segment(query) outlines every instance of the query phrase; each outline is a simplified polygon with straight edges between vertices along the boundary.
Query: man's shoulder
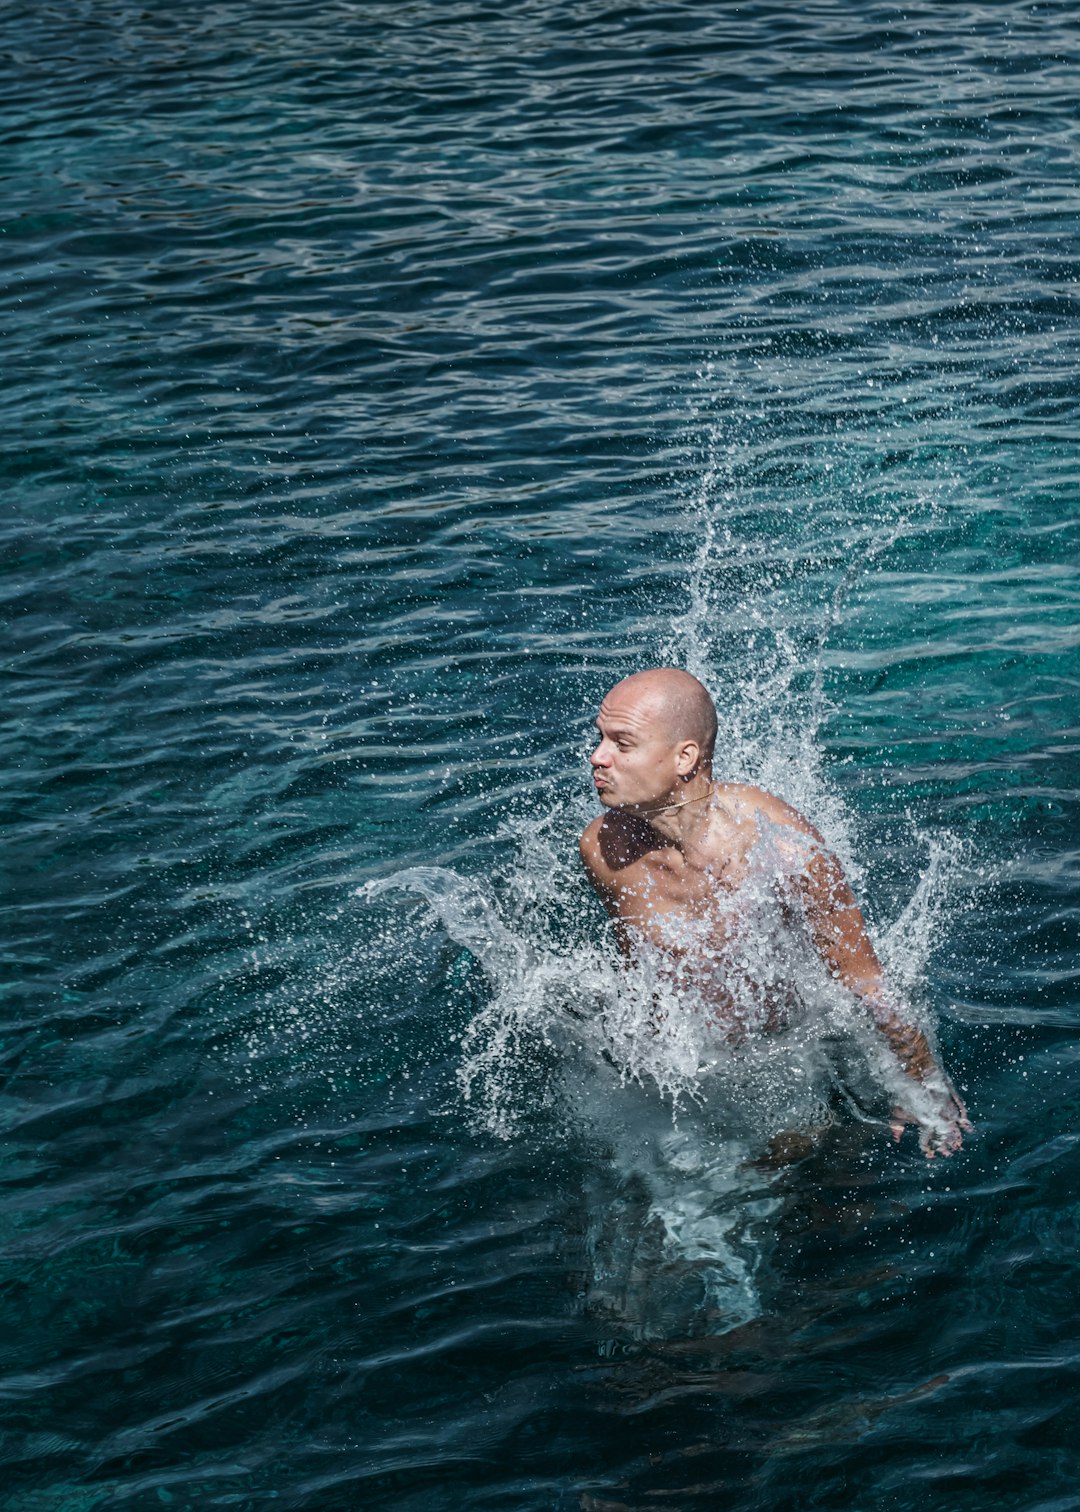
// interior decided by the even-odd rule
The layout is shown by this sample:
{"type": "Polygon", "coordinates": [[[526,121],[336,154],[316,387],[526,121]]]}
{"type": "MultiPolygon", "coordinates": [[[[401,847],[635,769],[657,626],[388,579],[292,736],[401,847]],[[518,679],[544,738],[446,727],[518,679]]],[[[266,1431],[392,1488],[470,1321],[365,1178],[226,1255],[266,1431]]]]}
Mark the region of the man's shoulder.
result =
{"type": "Polygon", "coordinates": [[[604,813],[592,821],[581,834],[579,842],[580,856],[588,873],[596,884],[604,891],[609,890],[612,869],[604,852],[610,848],[605,843],[604,826],[610,816],[604,813]]]}
{"type": "Polygon", "coordinates": [[[788,827],[821,843],[821,836],[811,823],[792,805],[772,792],[751,783],[724,783],[724,793],[749,817],[756,821],[763,819],[776,826],[788,827]]]}
{"type": "Polygon", "coordinates": [[[600,815],[591,821],[582,833],[579,840],[579,848],[583,856],[589,856],[597,850],[600,840],[600,831],[607,815],[600,815]]]}
{"type": "Polygon", "coordinates": [[[593,819],[586,827],[581,836],[582,842],[596,842],[604,835],[623,834],[640,827],[640,821],[635,821],[633,816],[618,809],[605,811],[593,819]]]}
{"type": "Polygon", "coordinates": [[[638,859],[642,851],[638,829],[627,815],[615,811],[605,813],[592,820],[581,835],[579,842],[580,853],[585,864],[594,874],[611,874],[621,869],[634,860],[638,859]]]}

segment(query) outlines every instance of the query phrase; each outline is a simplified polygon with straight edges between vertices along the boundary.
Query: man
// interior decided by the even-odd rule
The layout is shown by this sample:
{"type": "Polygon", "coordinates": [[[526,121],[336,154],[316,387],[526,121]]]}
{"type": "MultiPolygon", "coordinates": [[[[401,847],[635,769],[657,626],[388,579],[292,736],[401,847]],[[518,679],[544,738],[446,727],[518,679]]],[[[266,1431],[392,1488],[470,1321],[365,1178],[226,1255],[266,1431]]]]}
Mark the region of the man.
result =
{"type": "Polygon", "coordinates": [[[607,812],[587,826],[579,845],[588,876],[612,918],[619,947],[629,956],[637,940],[647,942],[669,960],[676,981],[694,987],[703,1007],[729,1036],[783,1028],[795,1005],[793,985],[775,981],[758,990],[757,1024],[747,1021],[745,997],[732,944],[739,931],[739,906],[732,899],[747,882],[764,839],[768,837],[772,885],[785,923],[798,929],[800,915],[815,952],[830,975],[862,1003],[902,1069],[910,1107],[893,1109],[892,1137],[900,1139],[905,1123],[916,1122],[926,1157],[953,1154],[971,1127],[963,1104],[933,1054],[924,1034],[901,1015],[891,998],[859,909],[839,865],[816,830],[788,804],[753,785],[713,781],[711,768],[718,723],[712,699],[698,679],[674,668],[656,668],[627,677],[604,697],[596,723],[601,739],[590,757],[596,791],[607,812]]]}

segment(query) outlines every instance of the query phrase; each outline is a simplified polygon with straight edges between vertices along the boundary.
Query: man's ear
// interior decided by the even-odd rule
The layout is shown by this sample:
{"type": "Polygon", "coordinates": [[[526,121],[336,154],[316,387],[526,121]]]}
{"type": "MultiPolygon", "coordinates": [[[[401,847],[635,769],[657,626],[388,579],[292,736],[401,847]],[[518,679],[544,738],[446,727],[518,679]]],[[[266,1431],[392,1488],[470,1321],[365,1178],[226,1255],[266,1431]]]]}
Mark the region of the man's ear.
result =
{"type": "Polygon", "coordinates": [[[693,776],[700,764],[701,758],[701,749],[698,743],[693,741],[685,741],[679,747],[676,758],[678,774],[685,780],[693,776]]]}

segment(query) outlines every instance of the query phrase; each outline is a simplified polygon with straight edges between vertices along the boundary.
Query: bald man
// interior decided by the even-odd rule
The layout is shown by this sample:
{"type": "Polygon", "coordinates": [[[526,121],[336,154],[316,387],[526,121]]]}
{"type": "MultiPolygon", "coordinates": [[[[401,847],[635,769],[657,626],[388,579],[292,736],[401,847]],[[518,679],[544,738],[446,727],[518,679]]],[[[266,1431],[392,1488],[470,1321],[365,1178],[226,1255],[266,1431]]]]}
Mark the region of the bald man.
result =
{"type": "Polygon", "coordinates": [[[601,739],[590,757],[596,792],[606,811],[583,831],[579,849],[589,877],[611,917],[620,949],[631,956],[637,940],[647,941],[671,960],[676,979],[695,986],[720,1028],[734,1038],[758,1028],[766,1032],[783,1028],[795,1007],[793,984],[724,981],[725,948],[737,930],[738,910],[732,900],[750,875],[755,849],[768,834],[772,859],[781,858],[780,879],[774,865],[771,884],[785,920],[794,927],[800,913],[810,940],[830,976],[860,1000],[914,1088],[911,1111],[895,1108],[890,1127],[898,1140],[907,1122],[918,1124],[921,1148],[928,1157],[953,1154],[970,1128],[964,1106],[918,1027],[907,1022],[888,990],[861,913],[839,865],[816,830],[792,807],[756,786],[714,780],[711,771],[718,722],[712,698],[696,677],[675,668],[655,668],[626,677],[605,696],[596,721],[601,739]],[[757,1003],[757,1024],[747,1021],[746,1001],[757,1003]]]}

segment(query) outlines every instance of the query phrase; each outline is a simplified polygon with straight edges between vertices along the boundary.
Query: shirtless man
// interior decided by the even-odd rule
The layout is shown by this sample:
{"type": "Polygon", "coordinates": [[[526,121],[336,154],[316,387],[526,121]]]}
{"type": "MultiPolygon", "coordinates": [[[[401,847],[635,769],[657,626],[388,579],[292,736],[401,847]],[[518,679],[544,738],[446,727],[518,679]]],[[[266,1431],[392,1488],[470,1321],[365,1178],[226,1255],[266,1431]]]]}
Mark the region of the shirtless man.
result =
{"type": "MultiPolygon", "coordinates": [[[[748,784],[713,781],[711,767],[718,722],[713,701],[701,683],[683,670],[660,668],[637,673],[620,682],[604,697],[596,723],[601,739],[590,757],[596,791],[607,812],[589,825],[580,839],[581,856],[591,881],[613,921],[619,946],[629,956],[635,936],[651,943],[672,959],[674,968],[706,984],[703,995],[729,1033],[738,1033],[737,1013],[725,1020],[723,988],[708,985],[707,961],[722,961],[733,923],[722,902],[745,882],[755,846],[765,829],[778,840],[777,852],[790,859],[790,896],[799,902],[815,949],[828,972],[861,1001],[908,1079],[920,1089],[913,1106],[932,1110],[932,1117],[895,1107],[890,1125],[897,1140],[908,1122],[919,1125],[920,1144],[927,1157],[954,1153],[971,1127],[962,1101],[938,1064],[922,1031],[904,1019],[891,997],[859,909],[841,869],[816,830],[788,804],[748,784]]],[[[766,1002],[763,1029],[782,1028],[790,1005],[782,993],[766,1002]]]]}

